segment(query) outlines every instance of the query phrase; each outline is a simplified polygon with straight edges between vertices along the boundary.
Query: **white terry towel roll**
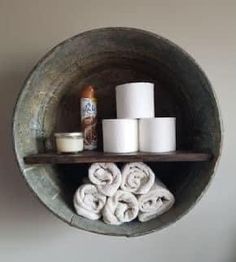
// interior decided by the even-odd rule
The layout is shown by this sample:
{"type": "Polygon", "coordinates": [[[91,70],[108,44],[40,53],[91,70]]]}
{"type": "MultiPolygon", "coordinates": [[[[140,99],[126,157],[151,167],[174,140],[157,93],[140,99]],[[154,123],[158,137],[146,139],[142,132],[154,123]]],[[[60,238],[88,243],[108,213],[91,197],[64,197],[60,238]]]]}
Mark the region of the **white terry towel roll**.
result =
{"type": "Polygon", "coordinates": [[[119,168],[113,163],[95,163],[90,166],[89,171],[89,178],[92,183],[96,185],[99,191],[100,192],[107,196],[113,196],[118,189],[121,183],[121,173],[119,168]]]}
{"type": "Polygon", "coordinates": [[[173,205],[175,201],[175,199],[172,193],[167,189],[163,183],[156,178],[155,184],[153,186],[149,192],[145,194],[138,197],[139,207],[140,213],[139,211],[138,217],[139,221],[144,222],[152,219],[157,217],[161,215],[170,209],[173,205]]]}
{"type": "Polygon", "coordinates": [[[92,220],[96,220],[100,218],[101,216],[101,212],[103,208],[106,203],[106,196],[100,193],[96,187],[96,186],[89,184],[84,184],[79,187],[76,192],[74,196],[74,206],[77,213],[77,214],[92,220]]]}
{"type": "Polygon", "coordinates": [[[145,164],[141,162],[136,162],[134,163],[130,163],[125,165],[122,170],[122,176],[121,189],[125,191],[134,193],[135,194],[144,194],[148,192],[154,184],[155,179],[155,175],[151,169],[150,167],[149,167],[145,164]]]}
{"type": "Polygon", "coordinates": [[[105,206],[103,210],[103,219],[105,223],[115,225],[119,225],[125,222],[129,222],[137,217],[139,209],[138,204],[137,198],[131,193],[120,190],[118,190],[113,196],[108,198],[105,206]]]}

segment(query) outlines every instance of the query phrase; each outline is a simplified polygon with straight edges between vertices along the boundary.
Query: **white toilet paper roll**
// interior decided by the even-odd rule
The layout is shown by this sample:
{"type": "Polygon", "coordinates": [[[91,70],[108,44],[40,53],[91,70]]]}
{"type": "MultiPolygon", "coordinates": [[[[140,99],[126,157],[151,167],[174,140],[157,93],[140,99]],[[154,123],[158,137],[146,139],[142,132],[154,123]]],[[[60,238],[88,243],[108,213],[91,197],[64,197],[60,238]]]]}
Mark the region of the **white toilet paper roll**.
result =
{"type": "Polygon", "coordinates": [[[139,150],[143,152],[166,152],[175,151],[176,149],[176,118],[174,117],[156,117],[158,118],[140,119],[139,122],[139,150]]]}
{"type": "Polygon", "coordinates": [[[138,151],[138,120],[132,119],[105,119],[102,121],[103,137],[103,146],[104,152],[119,153],[127,153],[134,152],[138,151]]]}
{"type": "Polygon", "coordinates": [[[132,83],[128,83],[116,86],[116,102],[117,114],[117,118],[150,118],[154,117],[154,84],[146,82],[134,82],[132,83]]]}

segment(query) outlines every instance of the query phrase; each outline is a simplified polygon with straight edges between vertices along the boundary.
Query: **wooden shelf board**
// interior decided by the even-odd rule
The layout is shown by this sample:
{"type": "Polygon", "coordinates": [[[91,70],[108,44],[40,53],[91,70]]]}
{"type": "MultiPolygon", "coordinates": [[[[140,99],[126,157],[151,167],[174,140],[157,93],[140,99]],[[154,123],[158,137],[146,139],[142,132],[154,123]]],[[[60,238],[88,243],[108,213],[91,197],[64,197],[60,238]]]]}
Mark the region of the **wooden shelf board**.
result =
{"type": "Polygon", "coordinates": [[[99,152],[97,151],[86,151],[88,152],[83,152],[75,154],[69,154],[47,153],[37,154],[31,155],[24,157],[25,164],[65,164],[82,163],[105,162],[135,162],[139,161],[146,162],[191,162],[207,161],[211,159],[213,155],[206,153],[191,152],[183,151],[179,151],[164,153],[145,153],[141,152],[120,154],[99,152]]]}

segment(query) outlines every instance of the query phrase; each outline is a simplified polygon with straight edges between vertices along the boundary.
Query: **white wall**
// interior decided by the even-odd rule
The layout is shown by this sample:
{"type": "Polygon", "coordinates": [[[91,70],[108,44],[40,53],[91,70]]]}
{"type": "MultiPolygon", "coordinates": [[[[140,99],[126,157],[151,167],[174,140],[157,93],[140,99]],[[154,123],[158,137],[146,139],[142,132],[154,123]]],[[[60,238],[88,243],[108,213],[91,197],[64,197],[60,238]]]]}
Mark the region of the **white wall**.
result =
{"type": "Polygon", "coordinates": [[[235,121],[236,95],[236,1],[222,0],[205,0],[200,1],[188,0],[85,0],[0,0],[0,135],[0,262],[57,261],[123,261],[174,261],[179,262],[186,261],[231,262],[236,261],[236,189],[236,176],[235,141],[236,125],[235,121]],[[195,58],[205,71],[212,83],[219,101],[224,122],[224,145],[221,159],[214,179],[209,189],[198,205],[186,216],[177,223],[162,231],[138,238],[130,239],[101,236],[77,230],[68,226],[56,218],[39,203],[33,196],[26,185],[17,168],[12,149],[11,124],[11,117],[15,101],[23,81],[30,69],[42,55],[59,42],[73,35],[91,28],[108,26],[130,26],[146,29],[167,37],[188,51],[195,58]]]}

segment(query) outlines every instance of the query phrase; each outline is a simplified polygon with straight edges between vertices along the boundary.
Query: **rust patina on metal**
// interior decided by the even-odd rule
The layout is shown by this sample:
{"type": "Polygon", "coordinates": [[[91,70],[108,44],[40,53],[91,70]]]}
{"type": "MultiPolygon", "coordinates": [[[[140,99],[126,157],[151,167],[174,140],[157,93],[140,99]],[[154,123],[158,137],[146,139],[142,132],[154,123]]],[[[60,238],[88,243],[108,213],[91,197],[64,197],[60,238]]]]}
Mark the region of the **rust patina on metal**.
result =
{"type": "Polygon", "coordinates": [[[136,236],[146,234],[160,229],[175,222],[193,206],[204,192],[213,175],[215,166],[220,153],[221,137],[221,131],[218,108],[211,86],[205,75],[196,63],[188,54],[171,42],[155,34],[142,30],[130,28],[104,28],[90,31],[77,35],[63,42],[50,51],[46,56],[42,58],[32,71],[26,81],[16,105],[13,130],[16,155],[22,174],[33,191],[45,205],[56,215],[69,224],[78,228],[93,232],[110,235],[125,236],[136,236]],[[97,87],[98,107],[98,118],[112,118],[116,117],[115,108],[115,92],[114,87],[119,84],[134,81],[146,81],[155,83],[156,115],[161,116],[177,116],[177,149],[209,153],[214,156],[203,162],[149,162],[155,172],[176,196],[176,204],[170,211],[160,217],[145,223],[133,222],[118,226],[107,225],[100,221],[91,221],[76,215],[72,202],[73,195],[82,178],[87,175],[88,164],[63,164],[59,165],[47,164],[30,165],[25,163],[23,158],[29,155],[53,151],[54,146],[53,137],[54,132],[80,131],[80,108],[79,104],[81,88],[86,84],[92,84],[97,87]]]}

